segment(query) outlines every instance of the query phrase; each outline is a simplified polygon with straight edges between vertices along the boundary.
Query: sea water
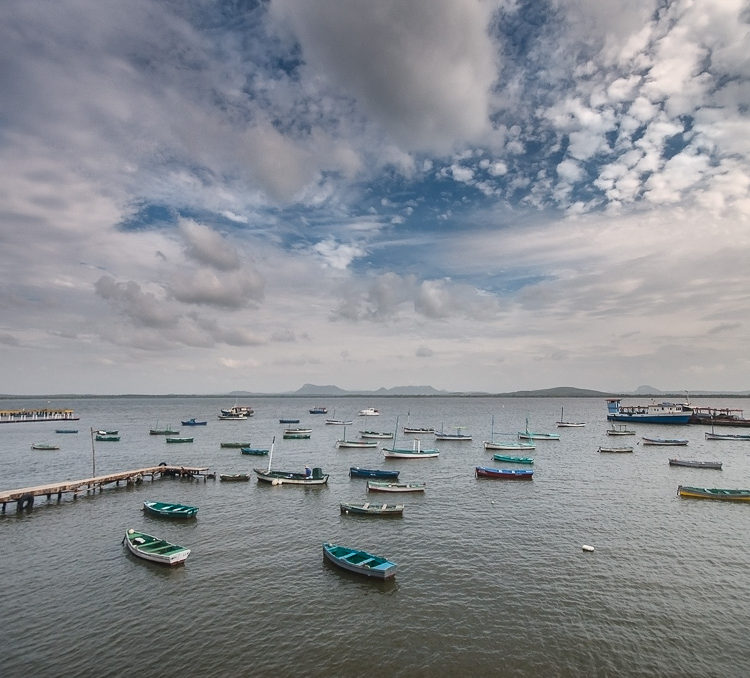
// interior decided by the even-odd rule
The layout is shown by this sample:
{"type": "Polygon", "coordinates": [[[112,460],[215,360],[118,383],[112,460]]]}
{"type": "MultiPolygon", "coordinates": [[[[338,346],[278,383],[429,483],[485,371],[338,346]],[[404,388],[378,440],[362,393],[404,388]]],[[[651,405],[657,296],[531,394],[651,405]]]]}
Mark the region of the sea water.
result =
{"type": "MultiPolygon", "coordinates": [[[[639,425],[634,438],[609,438],[604,399],[453,397],[393,398],[247,398],[237,402],[254,406],[256,414],[246,421],[218,421],[218,409],[236,404],[232,399],[204,397],[102,398],[4,401],[3,407],[74,407],[80,422],[0,425],[0,489],[13,489],[168,463],[233,474],[267,466],[269,458],[246,456],[219,443],[248,440],[255,447],[273,447],[272,468],[297,471],[318,465],[331,475],[327,486],[316,488],[192,479],[159,479],[61,499],[38,497],[32,510],[18,513],[13,503],[0,518],[0,589],[3,629],[0,639],[0,676],[351,676],[746,676],[750,667],[750,573],[747,541],[750,505],[679,498],[677,485],[750,488],[750,442],[704,440],[705,426],[639,425]],[[343,428],[325,424],[326,415],[309,415],[309,407],[323,404],[354,424],[347,427],[347,439],[360,429],[394,431],[398,420],[397,444],[412,440],[400,431],[404,424],[471,433],[471,442],[422,440],[422,446],[441,449],[436,460],[384,460],[381,449],[336,449],[343,428]],[[510,439],[525,429],[560,433],[560,441],[537,441],[534,452],[533,481],[475,479],[474,466],[512,467],[483,450],[482,441],[490,439],[493,416],[495,439],[510,439]],[[329,541],[366,550],[398,563],[398,573],[392,581],[375,582],[324,562],[321,544],[329,541]],[[120,543],[127,528],[145,531],[193,550],[185,565],[171,569],[134,558],[120,543]],[[401,470],[400,480],[427,481],[425,494],[367,495],[365,479],[349,479],[348,468],[353,465],[401,470]],[[406,503],[401,520],[341,515],[338,502],[375,500],[406,503]],[[144,500],[174,501],[200,507],[197,520],[176,522],[143,514],[144,500]],[[314,429],[310,440],[282,440],[281,417],[294,417],[314,429]],[[669,456],[723,461],[723,471],[669,467],[669,456]],[[173,445],[148,430],[169,425],[196,439],[192,444],[173,445]],[[686,448],[642,447],[640,436],[689,438],[686,448]],[[92,443],[90,429],[119,429],[121,441],[92,443]],[[601,454],[596,449],[613,443],[634,446],[633,454],[601,454]],[[562,406],[567,420],[587,422],[584,428],[555,428],[562,406]],[[58,442],[60,451],[31,451],[34,442],[58,442]],[[181,427],[180,419],[208,419],[206,427],[181,427]],[[377,407],[380,417],[357,417],[364,407],[377,407]],[[79,434],[55,434],[55,428],[78,426],[79,434]]],[[[696,404],[750,409],[748,400],[709,399],[696,404]]]]}

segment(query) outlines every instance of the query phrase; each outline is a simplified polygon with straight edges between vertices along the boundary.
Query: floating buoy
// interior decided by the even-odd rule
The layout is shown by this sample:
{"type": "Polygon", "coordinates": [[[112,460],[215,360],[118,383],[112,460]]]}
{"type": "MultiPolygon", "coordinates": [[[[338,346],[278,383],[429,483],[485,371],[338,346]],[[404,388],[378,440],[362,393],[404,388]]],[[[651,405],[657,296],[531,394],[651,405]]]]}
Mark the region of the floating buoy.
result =
{"type": "Polygon", "coordinates": [[[583,544],[582,546],[582,550],[584,551],[591,552],[595,550],[593,546],[587,544],[583,544]]]}

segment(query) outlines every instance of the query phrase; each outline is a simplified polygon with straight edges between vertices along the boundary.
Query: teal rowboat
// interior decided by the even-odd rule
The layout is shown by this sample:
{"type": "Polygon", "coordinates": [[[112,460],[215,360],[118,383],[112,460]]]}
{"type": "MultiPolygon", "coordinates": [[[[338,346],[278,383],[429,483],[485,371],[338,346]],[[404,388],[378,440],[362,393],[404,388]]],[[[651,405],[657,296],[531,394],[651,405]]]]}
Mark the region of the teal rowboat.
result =
{"type": "Polygon", "coordinates": [[[186,519],[196,517],[198,511],[198,507],[191,506],[174,503],[151,501],[144,501],[144,510],[148,513],[162,517],[186,519]]]}
{"type": "Polygon", "coordinates": [[[256,448],[245,447],[241,448],[241,454],[245,455],[264,456],[269,454],[269,449],[262,449],[256,448]]]}
{"type": "Polygon", "coordinates": [[[190,443],[194,442],[194,437],[166,437],[166,443],[190,443]]]}
{"type": "Polygon", "coordinates": [[[383,557],[377,556],[364,551],[330,543],[323,543],[323,549],[324,557],[337,566],[352,572],[379,579],[385,579],[395,576],[397,565],[383,557]]]}
{"type": "Polygon", "coordinates": [[[493,460],[507,462],[530,465],[534,465],[534,459],[529,457],[522,457],[507,455],[497,454],[493,454],[493,460]]]}

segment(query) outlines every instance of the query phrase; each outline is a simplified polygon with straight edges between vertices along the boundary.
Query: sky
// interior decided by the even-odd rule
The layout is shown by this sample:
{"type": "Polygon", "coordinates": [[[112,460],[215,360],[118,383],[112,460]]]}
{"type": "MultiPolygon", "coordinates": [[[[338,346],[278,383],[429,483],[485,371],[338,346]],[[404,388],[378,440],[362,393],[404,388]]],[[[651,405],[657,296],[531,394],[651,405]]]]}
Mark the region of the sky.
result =
{"type": "Polygon", "coordinates": [[[310,382],[352,390],[425,384],[451,391],[501,392],[568,386],[618,392],[646,384],[663,389],[742,391],[750,388],[750,5],[738,0],[267,0],[233,0],[25,0],[0,6],[0,394],[287,392],[310,382]]]}

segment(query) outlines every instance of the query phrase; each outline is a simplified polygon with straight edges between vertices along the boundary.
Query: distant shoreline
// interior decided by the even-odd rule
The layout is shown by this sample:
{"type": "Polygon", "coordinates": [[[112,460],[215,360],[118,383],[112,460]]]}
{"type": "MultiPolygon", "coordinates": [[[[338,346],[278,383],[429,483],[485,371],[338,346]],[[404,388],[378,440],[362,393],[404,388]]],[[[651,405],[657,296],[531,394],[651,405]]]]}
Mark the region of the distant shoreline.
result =
{"type": "MultiPolygon", "coordinates": [[[[42,394],[26,395],[0,394],[0,400],[77,399],[116,398],[120,399],[169,398],[203,398],[226,399],[269,398],[310,398],[341,399],[354,397],[367,398],[401,399],[408,398],[538,398],[609,398],[613,397],[646,400],[672,399],[685,401],[684,393],[635,394],[631,393],[601,392],[581,392],[572,391],[567,393],[556,389],[553,393],[546,389],[537,391],[522,391],[501,393],[475,392],[445,392],[425,394],[414,393],[408,394],[395,394],[351,391],[342,393],[250,393],[202,394],[198,393],[188,394],[169,393],[161,394],[42,394]]],[[[707,398],[750,398],[750,393],[693,392],[690,396],[690,401],[696,397],[707,398]]]]}

